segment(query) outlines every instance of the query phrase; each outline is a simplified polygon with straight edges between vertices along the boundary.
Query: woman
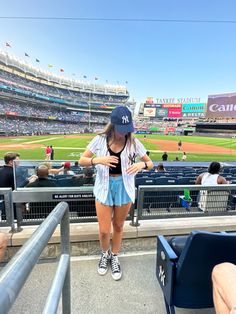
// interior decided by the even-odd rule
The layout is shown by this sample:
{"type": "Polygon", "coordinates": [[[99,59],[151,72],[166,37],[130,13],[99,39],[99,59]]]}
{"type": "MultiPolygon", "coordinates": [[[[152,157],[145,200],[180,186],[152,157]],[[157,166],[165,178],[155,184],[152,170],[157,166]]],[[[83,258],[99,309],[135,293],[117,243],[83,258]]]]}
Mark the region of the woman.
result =
{"type": "Polygon", "coordinates": [[[160,162],[155,170],[155,172],[166,172],[166,169],[165,169],[163,164],[161,163],[160,162]]]}
{"type": "Polygon", "coordinates": [[[153,163],[147,155],[146,150],[139,140],[133,138],[131,134],[134,130],[131,113],[127,107],[119,106],[114,109],[111,114],[111,123],[108,124],[104,132],[97,136],[91,141],[86,150],[82,155],[79,161],[81,166],[96,166],[97,171],[94,189],[94,194],[96,198],[96,209],[99,226],[99,236],[102,252],[98,267],[98,273],[104,276],[107,272],[110,261],[111,264],[112,276],[114,280],[119,280],[122,275],[120,264],[117,255],[120,249],[123,232],[123,226],[131,206],[135,199],[135,187],[134,178],[136,173],[143,169],[149,169],[153,168],[153,163]],[[110,252],[110,241],[111,223],[112,225],[112,243],[110,252]],[[141,161],[135,162],[137,155],[141,161]]]}

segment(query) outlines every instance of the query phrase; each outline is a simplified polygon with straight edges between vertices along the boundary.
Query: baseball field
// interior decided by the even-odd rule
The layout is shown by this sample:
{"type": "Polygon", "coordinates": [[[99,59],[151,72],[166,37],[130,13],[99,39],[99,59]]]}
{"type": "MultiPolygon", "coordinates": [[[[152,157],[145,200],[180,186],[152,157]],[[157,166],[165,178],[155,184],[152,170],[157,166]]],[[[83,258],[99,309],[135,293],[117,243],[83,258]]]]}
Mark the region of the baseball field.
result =
{"type": "MultiPolygon", "coordinates": [[[[159,162],[164,151],[168,152],[168,161],[172,161],[177,157],[181,160],[183,152],[186,152],[187,156],[187,161],[236,161],[236,138],[219,138],[188,136],[155,135],[148,135],[145,139],[143,135],[136,135],[150,152],[151,159],[159,162]],[[177,144],[180,139],[182,142],[182,150],[178,152],[178,146],[177,144]]],[[[49,145],[53,146],[55,151],[54,155],[55,155],[54,159],[61,160],[77,160],[88,144],[95,135],[89,134],[85,134],[81,135],[65,135],[31,136],[4,138],[0,138],[0,159],[2,159],[5,152],[13,151],[20,153],[21,159],[32,160],[45,160],[45,147],[49,145]]]]}

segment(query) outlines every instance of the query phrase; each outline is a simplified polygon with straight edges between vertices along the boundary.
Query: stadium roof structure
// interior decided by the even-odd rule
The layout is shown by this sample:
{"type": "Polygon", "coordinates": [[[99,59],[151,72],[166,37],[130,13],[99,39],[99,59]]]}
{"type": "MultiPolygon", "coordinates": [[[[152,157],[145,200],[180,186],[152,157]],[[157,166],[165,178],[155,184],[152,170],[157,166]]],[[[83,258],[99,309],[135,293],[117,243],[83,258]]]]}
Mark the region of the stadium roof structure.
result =
{"type": "Polygon", "coordinates": [[[103,94],[104,93],[109,94],[124,95],[129,96],[126,86],[111,84],[98,84],[93,83],[83,80],[79,80],[74,78],[64,77],[65,76],[55,74],[48,70],[43,69],[35,66],[24,60],[4,50],[0,50],[0,63],[12,69],[16,69],[21,72],[36,78],[45,80],[46,82],[50,82],[59,84],[65,87],[65,86],[81,90],[94,92],[103,94]]]}

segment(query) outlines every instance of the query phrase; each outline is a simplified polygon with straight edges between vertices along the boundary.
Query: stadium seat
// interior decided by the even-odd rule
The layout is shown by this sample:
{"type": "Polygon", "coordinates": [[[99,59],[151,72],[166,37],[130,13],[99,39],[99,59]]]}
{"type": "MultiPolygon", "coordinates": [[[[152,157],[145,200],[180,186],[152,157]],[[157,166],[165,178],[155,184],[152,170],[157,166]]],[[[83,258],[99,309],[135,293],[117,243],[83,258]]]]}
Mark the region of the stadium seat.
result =
{"type": "Polygon", "coordinates": [[[234,250],[236,243],[236,234],[218,233],[214,233],[203,231],[193,231],[187,238],[181,237],[176,237],[168,242],[164,236],[157,236],[157,249],[156,272],[156,276],[163,293],[167,314],[175,314],[175,306],[181,308],[197,309],[213,307],[213,300],[211,275],[213,267],[218,263],[229,262],[236,264],[236,250],[234,250]]]}
{"type": "Polygon", "coordinates": [[[138,187],[140,185],[154,185],[155,183],[155,179],[153,178],[136,178],[135,181],[135,186],[138,187]]]}
{"type": "Polygon", "coordinates": [[[177,179],[173,177],[162,177],[160,178],[155,178],[155,183],[153,184],[160,185],[176,185],[177,183],[177,179]]]}
{"type": "Polygon", "coordinates": [[[187,185],[185,184],[190,185],[196,184],[195,183],[196,178],[194,177],[181,177],[183,178],[178,178],[177,180],[177,184],[180,185],[187,185]]]}
{"type": "Polygon", "coordinates": [[[234,175],[236,174],[236,168],[231,168],[230,171],[231,174],[234,175]]]}

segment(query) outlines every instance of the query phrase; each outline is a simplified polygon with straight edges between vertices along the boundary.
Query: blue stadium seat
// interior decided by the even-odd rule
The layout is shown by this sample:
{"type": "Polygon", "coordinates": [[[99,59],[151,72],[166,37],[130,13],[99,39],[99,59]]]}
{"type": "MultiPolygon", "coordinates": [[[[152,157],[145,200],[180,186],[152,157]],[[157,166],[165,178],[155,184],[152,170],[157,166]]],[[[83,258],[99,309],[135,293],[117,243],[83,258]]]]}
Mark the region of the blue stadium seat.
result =
{"type": "Polygon", "coordinates": [[[236,250],[234,249],[236,245],[236,234],[218,233],[214,233],[202,231],[194,231],[185,239],[181,236],[180,243],[183,248],[178,248],[178,237],[176,237],[169,242],[162,236],[157,236],[157,251],[156,276],[162,290],[166,307],[166,314],[175,314],[175,306],[181,308],[189,308],[193,309],[213,307],[213,300],[211,275],[213,267],[218,263],[229,262],[236,264],[236,250]]]}
{"type": "Polygon", "coordinates": [[[233,174],[234,176],[236,173],[236,167],[232,168],[231,168],[229,173],[233,174]]]}
{"type": "Polygon", "coordinates": [[[176,185],[177,183],[177,179],[173,177],[162,177],[160,178],[155,178],[155,183],[153,184],[160,185],[176,185]]]}
{"type": "Polygon", "coordinates": [[[177,184],[180,185],[187,185],[185,184],[191,185],[195,184],[196,178],[197,177],[181,177],[183,178],[178,178],[177,180],[177,184]]]}
{"type": "Polygon", "coordinates": [[[233,169],[229,168],[223,168],[221,172],[222,172],[222,174],[236,173],[236,168],[231,168],[233,169]]]}
{"type": "Polygon", "coordinates": [[[136,178],[135,181],[135,186],[138,187],[140,185],[154,185],[155,183],[155,179],[153,178],[136,178]]]}

